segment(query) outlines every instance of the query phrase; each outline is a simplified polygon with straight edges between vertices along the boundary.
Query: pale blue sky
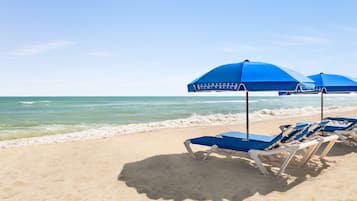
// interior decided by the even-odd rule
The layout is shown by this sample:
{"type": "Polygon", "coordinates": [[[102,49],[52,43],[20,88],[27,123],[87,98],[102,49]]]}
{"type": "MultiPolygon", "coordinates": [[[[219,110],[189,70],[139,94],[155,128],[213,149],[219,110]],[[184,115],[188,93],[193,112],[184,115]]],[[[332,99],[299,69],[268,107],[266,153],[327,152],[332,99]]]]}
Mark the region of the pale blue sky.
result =
{"type": "Polygon", "coordinates": [[[220,64],[239,62],[245,59],[272,63],[286,67],[308,74],[321,72],[345,74],[357,78],[357,15],[355,11],[357,4],[353,1],[294,1],[196,1],[172,0],[154,1],[64,1],[25,1],[7,0],[0,2],[0,95],[187,95],[186,84],[210,69],[220,64]]]}

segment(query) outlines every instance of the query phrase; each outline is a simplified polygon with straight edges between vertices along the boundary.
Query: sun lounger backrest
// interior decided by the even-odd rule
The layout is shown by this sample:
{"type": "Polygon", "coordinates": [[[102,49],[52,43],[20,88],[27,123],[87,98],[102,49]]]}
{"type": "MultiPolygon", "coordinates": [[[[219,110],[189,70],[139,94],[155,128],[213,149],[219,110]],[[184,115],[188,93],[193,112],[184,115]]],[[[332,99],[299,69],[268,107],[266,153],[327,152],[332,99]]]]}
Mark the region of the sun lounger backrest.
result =
{"type": "Polygon", "coordinates": [[[291,141],[292,139],[293,141],[296,136],[301,134],[302,133],[308,132],[307,131],[310,126],[311,128],[312,123],[308,122],[299,122],[301,123],[297,123],[292,131],[286,134],[281,141],[281,143],[285,143],[291,141]]]}
{"type": "Polygon", "coordinates": [[[328,117],[324,119],[335,121],[337,121],[348,122],[357,123],[357,118],[351,117],[328,117]]]}
{"type": "Polygon", "coordinates": [[[319,132],[325,128],[326,126],[330,121],[331,120],[324,120],[318,123],[315,123],[314,126],[311,126],[308,131],[308,132],[305,136],[305,138],[313,137],[314,136],[319,132]]]}
{"type": "Polygon", "coordinates": [[[315,130],[319,127],[319,124],[317,123],[311,123],[310,126],[305,127],[301,132],[294,136],[295,137],[291,140],[301,140],[305,138],[312,133],[316,131],[315,130]]]}
{"type": "Polygon", "coordinates": [[[345,131],[352,130],[356,125],[357,127],[357,118],[347,117],[329,117],[324,120],[329,120],[335,122],[340,122],[344,124],[344,125],[348,125],[342,130],[347,130],[345,131]]]}
{"type": "Polygon", "coordinates": [[[308,126],[311,124],[307,123],[303,122],[305,123],[298,123],[294,125],[290,126],[285,129],[271,141],[265,150],[266,150],[279,146],[284,143],[286,142],[301,132],[308,126]]]}

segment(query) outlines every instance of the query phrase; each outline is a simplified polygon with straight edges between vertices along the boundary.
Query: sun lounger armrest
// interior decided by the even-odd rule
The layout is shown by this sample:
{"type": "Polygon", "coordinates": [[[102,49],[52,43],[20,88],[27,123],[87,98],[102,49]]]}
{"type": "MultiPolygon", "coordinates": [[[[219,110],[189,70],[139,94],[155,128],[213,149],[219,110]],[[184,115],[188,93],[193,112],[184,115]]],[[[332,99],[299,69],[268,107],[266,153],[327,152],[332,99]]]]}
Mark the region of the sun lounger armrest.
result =
{"type": "Polygon", "coordinates": [[[285,124],[287,125],[283,125],[279,126],[280,130],[283,131],[290,127],[292,125],[289,124],[285,124]]]}
{"type": "Polygon", "coordinates": [[[320,136],[316,137],[316,139],[320,142],[324,142],[322,143],[334,140],[337,140],[338,138],[338,136],[336,135],[331,135],[327,136],[324,137],[320,136]]]}

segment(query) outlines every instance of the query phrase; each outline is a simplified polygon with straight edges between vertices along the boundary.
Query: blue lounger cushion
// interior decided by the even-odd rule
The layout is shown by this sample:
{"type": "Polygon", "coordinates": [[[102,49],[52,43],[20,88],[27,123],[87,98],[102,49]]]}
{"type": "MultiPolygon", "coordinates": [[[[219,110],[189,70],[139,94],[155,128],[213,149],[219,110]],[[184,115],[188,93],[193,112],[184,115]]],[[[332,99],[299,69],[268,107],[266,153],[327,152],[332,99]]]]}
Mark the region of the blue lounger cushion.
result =
{"type": "MultiPolygon", "coordinates": [[[[249,136],[249,140],[257,140],[263,142],[268,142],[272,141],[275,137],[276,136],[272,136],[257,134],[251,134],[250,132],[249,136]]],[[[219,136],[225,137],[238,138],[242,139],[246,138],[246,133],[242,132],[226,132],[218,135],[219,136]]]]}
{"type": "Polygon", "coordinates": [[[192,139],[189,141],[193,144],[195,144],[207,146],[211,146],[215,145],[219,148],[223,149],[227,149],[247,152],[252,149],[261,150],[263,150],[271,146],[273,144],[270,142],[264,142],[253,140],[245,141],[241,139],[231,138],[216,137],[210,136],[202,136],[204,137],[200,137],[192,139]]]}
{"type": "Polygon", "coordinates": [[[347,121],[355,123],[357,122],[357,118],[353,117],[345,117],[342,116],[338,117],[329,117],[325,119],[336,121],[347,121]]]}
{"type": "Polygon", "coordinates": [[[323,131],[330,132],[345,130],[349,128],[350,127],[349,125],[335,124],[329,124],[331,125],[327,125],[323,130],[323,131]]]}

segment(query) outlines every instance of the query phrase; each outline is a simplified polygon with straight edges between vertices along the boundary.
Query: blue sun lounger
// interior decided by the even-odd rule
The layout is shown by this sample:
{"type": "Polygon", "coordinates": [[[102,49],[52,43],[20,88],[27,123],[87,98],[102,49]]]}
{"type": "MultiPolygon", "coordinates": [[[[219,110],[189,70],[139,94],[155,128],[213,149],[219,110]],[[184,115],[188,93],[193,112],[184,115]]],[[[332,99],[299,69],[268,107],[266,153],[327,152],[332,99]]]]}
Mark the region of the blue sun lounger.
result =
{"type": "Polygon", "coordinates": [[[328,120],[332,123],[329,123],[323,130],[324,132],[331,133],[338,135],[340,140],[342,140],[345,144],[349,144],[351,145],[353,140],[356,144],[357,142],[357,118],[353,117],[329,117],[325,119],[328,120]]]}
{"type": "Polygon", "coordinates": [[[212,148],[206,152],[205,160],[211,153],[229,152],[231,155],[235,152],[246,152],[255,162],[260,170],[265,176],[269,173],[258,156],[265,155],[272,155],[284,152],[288,153],[288,155],[281,166],[279,171],[277,174],[278,176],[282,174],[290,161],[297,151],[308,149],[305,154],[304,158],[311,156],[319,143],[318,139],[312,139],[307,141],[299,142],[296,140],[292,140],[298,135],[304,133],[301,137],[305,136],[308,132],[307,131],[311,124],[309,123],[299,123],[293,126],[285,127],[280,134],[274,137],[252,134],[248,140],[245,139],[245,134],[238,133],[235,137],[232,132],[226,133],[216,136],[206,136],[190,139],[185,141],[184,144],[187,150],[194,159],[196,157],[190,145],[193,144],[207,146],[212,148]],[[241,137],[237,136],[241,135],[241,137]]]}
{"type": "MultiPolygon", "coordinates": [[[[279,144],[283,143],[295,141],[301,141],[313,139],[318,139],[319,143],[316,148],[311,154],[311,155],[305,158],[302,162],[302,164],[305,164],[318,150],[321,146],[323,144],[328,142],[328,146],[325,147],[322,151],[320,155],[320,159],[326,156],[335,143],[338,137],[334,136],[321,136],[317,134],[322,130],[325,129],[328,124],[331,120],[324,120],[318,123],[310,122],[304,122],[312,125],[303,131],[296,134],[294,136],[294,133],[295,132],[290,133],[293,137],[288,136],[281,140],[279,144]]],[[[228,132],[220,134],[217,136],[232,138],[244,139],[246,135],[245,133],[241,132],[228,132]]],[[[272,136],[263,135],[255,134],[250,134],[250,139],[251,139],[268,142],[273,140],[276,137],[272,136]]],[[[280,126],[281,130],[286,129],[288,125],[282,125],[284,126],[280,126]]],[[[302,126],[305,124],[301,123],[296,124],[302,126]]]]}

